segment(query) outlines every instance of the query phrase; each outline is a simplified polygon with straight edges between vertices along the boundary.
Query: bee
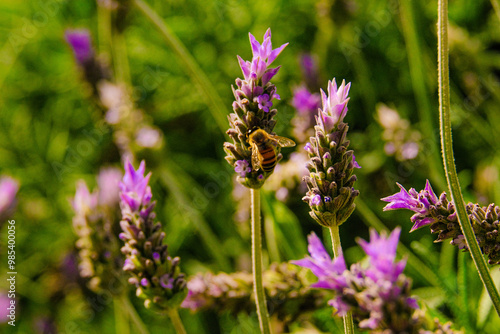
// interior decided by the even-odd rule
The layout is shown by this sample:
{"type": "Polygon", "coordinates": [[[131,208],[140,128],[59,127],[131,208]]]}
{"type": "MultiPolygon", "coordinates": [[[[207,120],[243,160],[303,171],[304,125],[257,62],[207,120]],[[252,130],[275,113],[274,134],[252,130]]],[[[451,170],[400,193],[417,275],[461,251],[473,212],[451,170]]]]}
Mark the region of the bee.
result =
{"type": "Polygon", "coordinates": [[[260,168],[265,172],[272,172],[277,163],[278,147],[292,147],[296,145],[295,142],[287,138],[269,134],[265,130],[255,127],[248,131],[248,142],[252,148],[252,166],[253,170],[257,170],[260,168]]]}

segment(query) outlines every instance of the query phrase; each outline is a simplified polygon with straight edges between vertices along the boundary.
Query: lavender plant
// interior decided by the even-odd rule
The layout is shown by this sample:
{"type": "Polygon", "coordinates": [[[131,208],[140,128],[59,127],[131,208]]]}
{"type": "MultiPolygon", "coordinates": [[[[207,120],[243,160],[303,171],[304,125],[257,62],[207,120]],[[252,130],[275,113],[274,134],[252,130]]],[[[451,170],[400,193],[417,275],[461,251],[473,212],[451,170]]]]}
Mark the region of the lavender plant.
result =
{"type": "Polygon", "coordinates": [[[123,269],[130,273],[129,283],[136,287],[136,295],[144,300],[145,307],[164,312],[178,319],[177,308],[187,294],[186,283],[184,275],[180,270],[180,258],[176,257],[172,258],[167,251],[167,245],[162,244],[165,234],[162,230],[160,223],[156,221],[154,210],[156,202],[152,200],[151,188],[148,184],[152,173],[145,175],[145,162],[142,161],[137,171],[128,160],[125,164],[125,174],[120,184],[120,193],[122,216],[120,224],[123,231],[119,236],[126,244],[120,249],[126,258],[123,269]]]}
{"type": "Polygon", "coordinates": [[[150,119],[143,111],[136,108],[134,100],[126,83],[112,78],[112,72],[106,64],[97,57],[92,45],[91,36],[88,30],[82,29],[80,30],[68,30],[66,33],[66,39],[73,51],[78,65],[83,69],[85,79],[93,88],[96,101],[105,114],[105,121],[114,128],[113,132],[114,140],[123,158],[133,159],[133,153],[145,148],[159,149],[163,143],[163,136],[159,129],[152,125],[150,119]]]}
{"type": "Polygon", "coordinates": [[[306,166],[311,174],[304,178],[309,190],[303,200],[308,203],[311,209],[310,214],[320,225],[325,227],[340,226],[351,215],[355,208],[354,200],[359,195],[359,191],[352,188],[357,178],[354,174],[354,168],[360,168],[356,161],[352,150],[348,150],[349,142],[346,137],[349,126],[343,121],[348,109],[347,104],[349,100],[348,95],[351,83],[346,85],[344,80],[339,88],[334,80],[328,82],[328,95],[321,89],[322,103],[322,109],[320,109],[316,118],[315,135],[305,147],[310,159],[306,166]]]}
{"type": "Polygon", "coordinates": [[[121,177],[121,172],[113,168],[102,169],[98,177],[98,188],[91,193],[83,180],[78,181],[76,192],[72,204],[74,212],[73,223],[74,230],[78,237],[76,244],[78,251],[78,265],[80,276],[86,279],[88,288],[94,292],[99,293],[105,291],[120,292],[110,288],[120,279],[120,270],[123,263],[120,252],[120,248],[117,236],[119,229],[118,184],[121,177]]]}
{"type": "Polygon", "coordinates": [[[448,333],[458,333],[449,329],[449,325],[443,326],[439,325],[435,328],[429,328],[422,313],[418,312],[418,305],[415,299],[411,297],[411,280],[402,273],[406,264],[406,260],[396,261],[396,251],[400,233],[400,228],[396,228],[388,237],[384,232],[380,236],[374,229],[370,229],[370,242],[361,239],[357,241],[368,257],[369,266],[365,268],[357,262],[347,269],[343,255],[336,257],[332,260],[318,237],[313,232],[308,236],[310,256],[292,263],[310,269],[319,280],[311,286],[314,287],[332,290],[335,296],[327,303],[334,308],[336,315],[343,316],[351,311],[354,318],[359,321],[359,327],[374,333],[435,333],[443,333],[442,328],[446,329],[448,333]]]}
{"type": "Polygon", "coordinates": [[[284,44],[273,50],[271,39],[271,30],[267,29],[261,45],[250,32],[249,37],[253,56],[251,61],[245,61],[239,56],[237,57],[245,79],[236,79],[237,89],[232,87],[235,100],[233,104],[233,112],[228,117],[230,128],[227,132],[233,143],[224,142],[224,149],[227,154],[225,158],[238,174],[237,181],[250,189],[251,197],[252,260],[252,266],[254,278],[254,289],[256,297],[256,305],[260,328],[263,333],[270,333],[269,317],[266,306],[266,300],[262,282],[262,244],[260,210],[260,195],[259,190],[269,176],[273,173],[275,164],[281,160],[280,145],[284,140],[288,141],[287,147],[295,145],[292,141],[285,138],[279,139],[273,131],[276,122],[273,118],[278,111],[272,108],[274,99],[280,99],[275,86],[269,81],[279,72],[280,66],[273,68],[268,68],[288,44],[284,44]]]}
{"type": "MultiPolygon", "coordinates": [[[[310,288],[311,281],[306,269],[301,269],[288,263],[274,263],[263,274],[263,284],[272,312],[279,319],[289,323],[305,312],[314,310],[323,306],[326,294],[322,291],[310,288]]],[[[242,311],[249,313],[253,310],[252,291],[252,275],[246,272],[222,273],[215,275],[209,272],[204,274],[198,274],[188,280],[188,294],[181,306],[196,312],[206,310],[213,310],[219,312],[227,311],[236,314],[242,311]]]]}
{"type": "MultiPolygon", "coordinates": [[[[436,242],[441,242],[448,239],[451,239],[450,243],[467,252],[468,247],[458,221],[454,203],[447,199],[447,194],[443,191],[439,197],[434,192],[428,179],[424,189],[418,192],[412,187],[408,192],[402,185],[398,184],[400,188],[400,192],[382,199],[382,201],[389,202],[384,208],[385,211],[400,209],[406,209],[416,213],[410,218],[413,224],[410,233],[425,226],[429,226],[432,234],[438,234],[436,242]]],[[[472,203],[467,203],[466,210],[469,218],[477,241],[483,254],[488,255],[490,265],[500,264],[500,237],[498,234],[500,215],[500,208],[491,203],[487,207],[472,203]]]]}
{"type": "MultiPolygon", "coordinates": [[[[281,66],[274,68],[268,68],[288,44],[284,44],[273,50],[271,39],[271,30],[267,29],[261,45],[251,33],[249,35],[253,56],[251,61],[245,61],[238,55],[239,64],[245,79],[236,79],[236,90],[233,86],[233,92],[235,99],[233,103],[233,112],[228,117],[230,128],[227,132],[233,142],[224,142],[224,149],[227,154],[226,159],[239,175],[237,178],[240,183],[250,188],[259,189],[273,171],[265,171],[261,168],[252,170],[252,148],[249,142],[248,131],[256,128],[264,130],[267,134],[274,135],[273,129],[276,123],[273,117],[277,114],[277,110],[272,108],[274,99],[281,99],[276,92],[276,86],[269,81],[277,74],[281,66]]],[[[282,158],[277,146],[277,162],[282,158]]]]}

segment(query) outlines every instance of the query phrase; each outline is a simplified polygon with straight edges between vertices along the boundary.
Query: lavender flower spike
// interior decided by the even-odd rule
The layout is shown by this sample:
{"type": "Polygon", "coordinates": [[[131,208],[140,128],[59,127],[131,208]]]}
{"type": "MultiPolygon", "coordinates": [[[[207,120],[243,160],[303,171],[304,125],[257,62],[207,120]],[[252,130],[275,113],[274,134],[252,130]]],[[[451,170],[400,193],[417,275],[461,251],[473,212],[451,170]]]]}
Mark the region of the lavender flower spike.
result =
{"type": "MultiPolygon", "coordinates": [[[[440,242],[446,239],[451,239],[450,243],[464,250],[468,250],[465,240],[458,222],[453,201],[448,201],[445,191],[438,197],[434,192],[428,180],[427,181],[424,189],[419,192],[412,188],[408,191],[402,186],[398,184],[400,188],[400,192],[390,196],[380,199],[389,203],[384,207],[384,211],[400,209],[407,209],[416,213],[411,218],[413,225],[410,232],[428,225],[430,226],[431,233],[436,233],[438,236],[435,242],[440,242]]],[[[466,210],[470,220],[478,243],[481,249],[482,253],[488,255],[490,264],[500,264],[500,241],[498,237],[499,233],[500,207],[491,204],[485,207],[472,203],[467,203],[466,210]]]]}
{"type": "Polygon", "coordinates": [[[354,201],[360,192],[352,187],[357,179],[354,173],[354,168],[360,168],[356,161],[352,150],[348,150],[349,142],[347,138],[348,125],[343,120],[347,112],[348,94],[350,87],[350,83],[346,85],[344,80],[338,88],[334,79],[328,83],[328,95],[321,89],[322,105],[316,118],[315,135],[306,146],[310,161],[306,165],[309,171],[309,176],[303,177],[308,187],[308,191],[303,200],[308,203],[311,209],[310,214],[320,225],[327,227],[338,226],[345,222],[355,209],[354,201]]]}
{"type": "MultiPolygon", "coordinates": [[[[252,162],[252,148],[249,142],[249,131],[258,128],[271,135],[277,135],[273,131],[276,121],[272,118],[277,114],[277,110],[273,108],[273,101],[280,98],[276,91],[276,86],[269,81],[277,74],[280,67],[269,68],[288,43],[282,45],[278,48],[272,50],[271,32],[268,28],[261,45],[250,33],[250,42],[253,56],[251,61],[246,61],[238,56],[238,60],[243,74],[244,79],[236,79],[236,90],[233,86],[233,92],[235,99],[233,103],[233,112],[228,117],[230,128],[227,133],[233,142],[224,142],[224,149],[226,153],[226,159],[239,175],[237,179],[240,183],[250,188],[259,189],[273,172],[268,170],[247,168],[244,164],[252,162]]],[[[279,145],[276,149],[277,163],[282,158],[279,145]]]]}
{"type": "Polygon", "coordinates": [[[144,304],[146,308],[153,308],[160,311],[178,307],[186,295],[186,282],[179,268],[180,261],[178,257],[173,258],[168,255],[167,246],[162,243],[165,235],[159,222],[155,222],[156,216],[153,211],[155,203],[152,199],[151,189],[148,183],[152,173],[145,175],[145,162],[142,161],[137,171],[128,160],[125,165],[125,176],[120,184],[121,194],[122,220],[120,224],[123,231],[119,236],[125,243],[121,250],[125,254],[126,258],[123,270],[130,273],[129,283],[135,285],[137,296],[146,300],[144,304]]]}
{"type": "Polygon", "coordinates": [[[336,309],[336,315],[342,316],[348,312],[352,312],[353,317],[359,321],[359,327],[374,333],[432,333],[423,331],[434,328],[428,328],[428,323],[418,309],[415,299],[410,297],[411,289],[411,280],[403,274],[406,260],[396,262],[396,250],[400,233],[400,228],[396,228],[388,237],[384,232],[380,235],[374,230],[370,230],[370,241],[357,240],[369,258],[369,265],[366,269],[359,264],[354,264],[347,270],[342,256],[331,260],[318,237],[313,233],[308,237],[311,256],[293,263],[310,269],[318,278],[318,282],[311,286],[332,290],[335,295],[328,303],[336,309]]]}

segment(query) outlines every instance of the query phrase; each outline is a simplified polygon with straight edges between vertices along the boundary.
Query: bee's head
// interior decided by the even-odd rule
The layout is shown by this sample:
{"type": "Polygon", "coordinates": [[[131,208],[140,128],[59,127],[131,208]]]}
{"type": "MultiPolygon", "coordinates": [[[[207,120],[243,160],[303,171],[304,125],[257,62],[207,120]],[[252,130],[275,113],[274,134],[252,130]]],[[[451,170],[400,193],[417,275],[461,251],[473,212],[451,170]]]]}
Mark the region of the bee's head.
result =
{"type": "Polygon", "coordinates": [[[249,137],[250,135],[254,133],[261,128],[258,128],[260,127],[255,126],[251,128],[247,131],[247,136],[249,137]]]}
{"type": "Polygon", "coordinates": [[[260,129],[260,128],[256,126],[248,130],[247,135],[247,141],[251,141],[257,143],[263,140],[263,134],[264,130],[260,129]]]}

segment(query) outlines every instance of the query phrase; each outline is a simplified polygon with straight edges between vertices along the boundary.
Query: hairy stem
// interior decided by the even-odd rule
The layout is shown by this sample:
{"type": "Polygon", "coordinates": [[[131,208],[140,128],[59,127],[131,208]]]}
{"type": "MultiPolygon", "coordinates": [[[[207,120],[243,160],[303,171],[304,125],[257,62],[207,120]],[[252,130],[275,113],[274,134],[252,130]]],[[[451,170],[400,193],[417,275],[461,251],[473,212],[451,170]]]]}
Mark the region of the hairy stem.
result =
{"type": "MultiPolygon", "coordinates": [[[[343,256],[342,249],[339,232],[339,225],[334,224],[329,228],[331,237],[334,256],[336,258],[340,256],[343,256]]],[[[350,334],[354,333],[354,328],[352,316],[352,312],[348,312],[343,318],[344,328],[344,334],[350,334]]]]}
{"type": "Polygon", "coordinates": [[[257,312],[260,328],[262,333],[266,334],[270,334],[270,327],[265,294],[263,286],[262,275],[263,271],[262,256],[261,216],[260,215],[260,189],[250,189],[251,197],[251,222],[252,244],[252,270],[253,272],[254,290],[257,312]]]}
{"type": "Polygon", "coordinates": [[[463,234],[480,277],[489,295],[498,314],[500,315],[500,297],[492,279],[485,260],[481,252],[468,217],[462,195],[454,161],[452,142],[450,111],[449,57],[448,40],[448,0],[438,0],[438,64],[440,128],[441,143],[445,174],[452,199],[457,213],[457,217],[463,234]]]}

